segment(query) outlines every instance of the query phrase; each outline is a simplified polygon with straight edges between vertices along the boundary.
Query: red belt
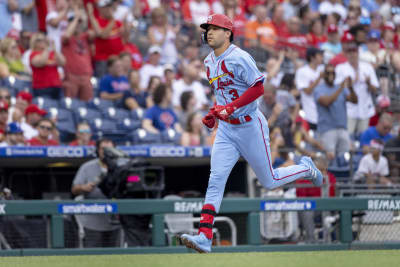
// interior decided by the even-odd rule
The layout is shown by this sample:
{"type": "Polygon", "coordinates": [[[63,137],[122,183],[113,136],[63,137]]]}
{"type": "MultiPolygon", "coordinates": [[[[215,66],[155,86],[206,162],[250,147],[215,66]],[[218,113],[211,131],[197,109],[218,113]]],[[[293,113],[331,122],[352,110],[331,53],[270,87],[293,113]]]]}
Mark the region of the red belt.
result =
{"type": "MultiPolygon", "coordinates": [[[[242,123],[239,118],[233,118],[235,119],[230,119],[224,120],[224,121],[234,125],[242,124],[242,123]]],[[[246,122],[248,122],[252,120],[252,118],[248,115],[244,116],[245,123],[246,122]]]]}

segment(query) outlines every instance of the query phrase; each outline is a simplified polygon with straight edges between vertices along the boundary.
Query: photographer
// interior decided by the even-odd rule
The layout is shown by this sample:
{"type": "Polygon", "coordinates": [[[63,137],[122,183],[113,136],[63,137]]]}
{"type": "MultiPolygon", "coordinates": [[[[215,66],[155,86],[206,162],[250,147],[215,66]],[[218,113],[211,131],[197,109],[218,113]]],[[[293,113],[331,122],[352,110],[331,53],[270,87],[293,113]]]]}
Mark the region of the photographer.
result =
{"type": "MultiPolygon", "coordinates": [[[[80,167],[73,181],[73,184],[71,190],[72,194],[76,196],[81,195],[86,199],[106,199],[106,197],[97,186],[101,179],[107,172],[107,166],[104,162],[104,148],[109,147],[115,147],[111,140],[101,139],[96,142],[96,151],[98,158],[88,161],[80,167]]],[[[77,217],[83,225],[85,232],[84,247],[112,247],[117,245],[118,233],[118,226],[111,224],[111,219],[110,215],[104,214],[94,215],[77,215],[77,217]]]]}
{"type": "MultiPolygon", "coordinates": [[[[114,148],[106,148],[103,153],[103,163],[106,164],[108,170],[107,173],[98,185],[102,193],[109,198],[124,199],[144,199],[157,197],[163,188],[164,184],[162,168],[153,166],[149,166],[146,162],[139,158],[131,158],[121,151],[114,148]]],[[[146,214],[130,215],[124,215],[120,214],[119,218],[125,234],[125,240],[128,246],[151,246],[151,231],[149,227],[151,216],[146,214]]]]}

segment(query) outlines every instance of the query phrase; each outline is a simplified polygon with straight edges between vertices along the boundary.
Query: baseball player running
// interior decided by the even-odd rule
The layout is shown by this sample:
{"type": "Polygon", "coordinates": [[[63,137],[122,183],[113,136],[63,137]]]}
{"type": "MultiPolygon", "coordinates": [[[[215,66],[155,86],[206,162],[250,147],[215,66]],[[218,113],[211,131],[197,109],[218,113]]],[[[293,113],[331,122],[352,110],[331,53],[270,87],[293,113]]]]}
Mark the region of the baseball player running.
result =
{"type": "Polygon", "coordinates": [[[208,17],[207,22],[200,25],[205,31],[203,38],[213,50],[204,60],[209,82],[216,96],[217,105],[210,109],[209,113],[203,118],[203,123],[210,128],[215,127],[216,118],[220,121],[211,155],[211,172],[204,204],[202,208],[198,235],[192,235],[184,234],[180,236],[181,242],[187,246],[201,253],[210,252],[213,234],[212,230],[214,218],[219,211],[227,179],[233,167],[241,155],[245,158],[252,168],[263,186],[268,189],[273,189],[301,178],[310,178],[317,187],[322,184],[323,176],[309,157],[301,157],[300,164],[283,168],[273,169],[269,141],[269,131],[267,121],[263,115],[257,108],[256,99],[264,93],[264,77],[257,68],[254,60],[249,54],[233,44],[233,23],[227,16],[220,14],[215,14],[208,17]]]}

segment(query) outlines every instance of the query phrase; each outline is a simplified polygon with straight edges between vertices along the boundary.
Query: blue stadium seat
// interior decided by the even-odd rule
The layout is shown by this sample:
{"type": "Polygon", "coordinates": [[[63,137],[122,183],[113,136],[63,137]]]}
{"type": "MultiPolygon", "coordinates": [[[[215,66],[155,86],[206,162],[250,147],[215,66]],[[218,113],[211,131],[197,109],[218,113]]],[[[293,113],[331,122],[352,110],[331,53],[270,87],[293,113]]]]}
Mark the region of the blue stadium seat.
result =
{"type": "Polygon", "coordinates": [[[145,110],[141,108],[137,108],[137,109],[130,111],[131,118],[134,120],[142,120],[145,112],[145,110]]]}
{"type": "Polygon", "coordinates": [[[125,118],[130,118],[130,113],[128,110],[111,107],[110,107],[103,110],[102,111],[103,118],[113,120],[121,120],[125,118]]]}
{"type": "Polygon", "coordinates": [[[36,104],[39,108],[44,109],[48,111],[51,109],[49,108],[59,108],[59,104],[58,101],[50,98],[42,97],[35,97],[32,102],[32,103],[36,104]]]}
{"type": "Polygon", "coordinates": [[[68,97],[64,97],[66,98],[62,98],[59,102],[59,107],[65,109],[71,110],[75,110],[82,107],[86,107],[86,102],[82,101],[81,100],[68,97]]]}
{"type": "Polygon", "coordinates": [[[56,126],[60,133],[60,138],[61,142],[65,143],[69,142],[73,140],[75,136],[75,123],[73,114],[70,110],[64,109],[58,109],[57,112],[57,122],[56,126]]]}
{"type": "Polygon", "coordinates": [[[130,135],[131,139],[132,140],[134,144],[160,144],[162,143],[161,134],[159,134],[151,133],[141,128],[139,129],[138,129],[130,135]]]}
{"type": "Polygon", "coordinates": [[[103,137],[105,137],[112,140],[117,145],[121,144],[125,141],[127,141],[127,132],[119,129],[117,125],[117,121],[113,120],[98,118],[95,119],[89,122],[89,126],[90,125],[93,132],[94,138],[97,139],[103,137]]]}
{"type": "Polygon", "coordinates": [[[105,100],[98,97],[94,97],[91,101],[88,102],[87,107],[99,110],[104,110],[110,107],[114,107],[114,102],[109,100],[105,100]]]}
{"type": "Polygon", "coordinates": [[[1,80],[1,81],[0,85],[9,89],[11,94],[11,95],[15,96],[19,91],[27,91],[31,93],[32,93],[32,83],[29,81],[22,80],[14,77],[15,76],[11,76],[9,77],[1,80]]]}
{"type": "Polygon", "coordinates": [[[161,138],[163,143],[170,144],[180,145],[181,135],[181,134],[172,129],[167,129],[161,133],[161,138]]]}
{"type": "Polygon", "coordinates": [[[85,121],[89,122],[94,120],[95,119],[100,118],[98,119],[103,118],[99,110],[81,107],[76,110],[72,111],[74,112],[74,118],[76,123],[83,122],[81,121],[85,121]]]}
{"type": "Polygon", "coordinates": [[[118,122],[117,126],[119,130],[120,130],[127,133],[127,134],[131,133],[137,129],[141,127],[141,122],[138,120],[134,120],[130,118],[122,118],[124,119],[119,119],[118,122]]]}

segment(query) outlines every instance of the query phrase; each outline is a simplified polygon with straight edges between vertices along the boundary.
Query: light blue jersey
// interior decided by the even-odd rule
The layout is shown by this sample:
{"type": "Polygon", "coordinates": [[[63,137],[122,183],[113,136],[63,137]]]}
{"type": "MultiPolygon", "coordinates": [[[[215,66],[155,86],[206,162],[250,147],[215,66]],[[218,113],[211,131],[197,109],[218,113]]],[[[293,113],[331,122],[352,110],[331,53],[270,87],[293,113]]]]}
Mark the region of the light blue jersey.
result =
{"type": "MultiPolygon", "coordinates": [[[[232,102],[238,98],[249,88],[253,86],[259,81],[264,82],[264,75],[259,71],[253,58],[245,51],[232,44],[225,50],[225,52],[218,57],[215,56],[214,51],[209,54],[205,59],[204,62],[207,72],[208,79],[216,97],[217,105],[225,105],[232,102]]],[[[232,114],[232,118],[254,114],[257,109],[257,104],[255,100],[253,102],[238,109],[232,114]]]]}
{"type": "MultiPolygon", "coordinates": [[[[238,109],[232,114],[231,119],[238,117],[241,123],[238,125],[234,125],[222,120],[219,121],[216,137],[213,146],[211,156],[211,172],[205,200],[205,204],[212,204],[218,213],[222,199],[226,182],[233,167],[236,163],[240,156],[246,159],[254,171],[261,184],[267,188],[272,189],[291,182],[297,179],[308,177],[310,176],[309,168],[303,164],[290,166],[283,168],[273,169],[272,165],[273,161],[270,150],[268,124],[266,119],[263,115],[257,108],[257,101],[254,101],[238,109]],[[246,116],[251,117],[251,120],[245,121],[242,118],[246,116]]],[[[237,99],[248,89],[260,81],[264,82],[264,76],[258,69],[253,58],[246,52],[234,45],[230,45],[225,52],[216,58],[213,51],[207,57],[204,62],[210,84],[216,96],[217,105],[225,105],[237,99]]]]}

